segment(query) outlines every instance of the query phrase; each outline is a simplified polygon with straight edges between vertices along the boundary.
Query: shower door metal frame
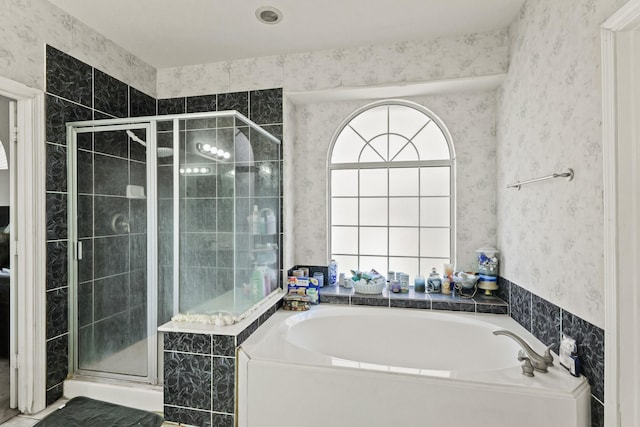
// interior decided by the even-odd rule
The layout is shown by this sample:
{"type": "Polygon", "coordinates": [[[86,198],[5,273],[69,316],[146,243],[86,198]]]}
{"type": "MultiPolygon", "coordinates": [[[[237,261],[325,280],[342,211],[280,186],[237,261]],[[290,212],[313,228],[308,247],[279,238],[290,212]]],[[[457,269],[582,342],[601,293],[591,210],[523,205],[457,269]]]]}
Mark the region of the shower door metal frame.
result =
{"type": "Polygon", "coordinates": [[[157,246],[157,159],[156,122],[152,120],[143,121],[127,119],[118,120],[121,124],[109,124],[113,121],[109,119],[104,121],[76,122],[67,124],[67,141],[69,165],[68,170],[68,187],[69,201],[68,223],[69,245],[68,249],[69,261],[69,330],[73,332],[69,344],[69,372],[83,376],[128,380],[154,384],[158,384],[157,288],[157,268],[149,268],[149,266],[157,266],[158,255],[157,246]],[[82,255],[77,232],[77,134],[82,133],[113,131],[141,130],[146,132],[146,159],[147,241],[147,372],[147,376],[142,376],[80,369],[78,358],[78,325],[77,321],[78,307],[77,293],[78,289],[78,262],[82,255]]]}

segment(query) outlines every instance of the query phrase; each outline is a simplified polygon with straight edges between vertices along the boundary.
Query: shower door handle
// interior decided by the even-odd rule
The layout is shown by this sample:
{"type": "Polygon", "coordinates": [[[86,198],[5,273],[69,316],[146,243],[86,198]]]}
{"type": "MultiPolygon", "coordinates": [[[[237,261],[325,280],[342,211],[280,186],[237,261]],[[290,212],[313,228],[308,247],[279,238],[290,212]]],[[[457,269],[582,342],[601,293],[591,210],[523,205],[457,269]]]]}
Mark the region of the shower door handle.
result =
{"type": "Polygon", "coordinates": [[[78,241],[76,245],[76,259],[79,261],[83,259],[83,246],[81,241],[78,241]]]}

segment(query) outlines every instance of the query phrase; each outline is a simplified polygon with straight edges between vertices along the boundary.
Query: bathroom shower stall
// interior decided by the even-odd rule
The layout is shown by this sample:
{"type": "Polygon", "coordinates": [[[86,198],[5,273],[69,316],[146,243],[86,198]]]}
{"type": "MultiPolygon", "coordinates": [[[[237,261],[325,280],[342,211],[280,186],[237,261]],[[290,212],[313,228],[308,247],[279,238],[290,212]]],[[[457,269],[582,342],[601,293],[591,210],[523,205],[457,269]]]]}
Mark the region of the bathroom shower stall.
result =
{"type": "Polygon", "coordinates": [[[159,369],[157,328],[177,314],[208,314],[227,313],[239,317],[281,285],[280,247],[281,201],[280,141],[236,111],[225,111],[135,118],[94,120],[67,124],[69,185],[70,331],[70,371],[78,375],[157,383],[159,369]]]}

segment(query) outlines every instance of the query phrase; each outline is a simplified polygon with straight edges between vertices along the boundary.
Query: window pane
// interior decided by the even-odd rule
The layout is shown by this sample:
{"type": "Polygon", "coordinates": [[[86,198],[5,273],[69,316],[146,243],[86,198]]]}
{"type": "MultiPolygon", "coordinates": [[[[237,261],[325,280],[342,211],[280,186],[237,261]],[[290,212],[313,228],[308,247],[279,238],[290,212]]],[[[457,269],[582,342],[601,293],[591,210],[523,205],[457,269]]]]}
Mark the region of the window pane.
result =
{"type": "Polygon", "coordinates": [[[366,163],[369,162],[381,162],[385,161],[381,154],[381,153],[375,151],[371,146],[367,145],[362,151],[358,160],[360,162],[366,163]]]}
{"type": "Polygon", "coordinates": [[[419,234],[417,228],[389,228],[389,255],[404,256],[416,256],[418,253],[418,238],[419,234]]]}
{"type": "Polygon", "coordinates": [[[389,215],[389,225],[394,226],[419,226],[419,205],[418,198],[390,198],[389,215]]]}
{"type": "Polygon", "coordinates": [[[424,257],[450,257],[450,229],[447,228],[439,229],[424,228],[420,230],[420,255],[424,257]]]}
{"type": "Polygon", "coordinates": [[[334,225],[358,225],[358,198],[332,198],[331,203],[331,223],[334,225]]]}
{"type": "Polygon", "coordinates": [[[409,138],[413,137],[430,119],[422,112],[414,108],[402,105],[389,105],[389,132],[403,135],[409,138]]]}
{"type": "Polygon", "coordinates": [[[360,170],[360,196],[387,196],[387,188],[388,184],[387,175],[387,168],[383,169],[366,169],[360,170]]]}
{"type": "Polygon", "coordinates": [[[421,160],[435,160],[450,159],[450,156],[447,142],[442,132],[435,122],[431,122],[422,130],[418,134],[414,139],[414,141],[419,151],[421,160]]]}
{"type": "Polygon", "coordinates": [[[418,153],[413,143],[409,143],[402,150],[392,161],[416,161],[420,160],[418,153]]]}
{"type": "Polygon", "coordinates": [[[409,279],[411,284],[418,272],[418,258],[410,257],[389,257],[389,270],[396,272],[402,272],[410,275],[409,279]]]}
{"type": "MultiPolygon", "coordinates": [[[[331,259],[334,259],[337,263],[338,269],[338,273],[345,273],[346,278],[351,276],[350,269],[357,269],[358,263],[358,257],[354,255],[355,256],[339,255],[332,255],[331,259]]],[[[326,282],[327,279],[325,277],[325,284],[326,282]]]]}
{"type": "Polygon", "coordinates": [[[363,112],[350,121],[350,125],[361,135],[368,141],[381,134],[386,133],[388,129],[387,125],[388,121],[387,114],[388,106],[380,106],[369,109],[363,112]]]}
{"type": "Polygon", "coordinates": [[[450,227],[450,198],[446,197],[438,197],[434,198],[420,198],[420,226],[439,226],[450,227]]]}
{"type": "Polygon", "coordinates": [[[361,256],[359,262],[359,269],[363,271],[368,271],[374,269],[379,273],[386,277],[387,271],[387,257],[377,257],[361,256]]]}
{"type": "Polygon", "coordinates": [[[396,168],[389,170],[389,189],[390,195],[397,196],[418,196],[418,168],[396,168]]]}
{"type": "Polygon", "coordinates": [[[387,208],[388,198],[360,198],[360,225],[379,225],[386,226],[388,222],[387,208]]]}
{"type": "Polygon", "coordinates": [[[449,258],[444,259],[432,258],[420,258],[420,274],[426,277],[430,274],[433,268],[436,268],[437,272],[442,275],[444,271],[444,264],[450,262],[449,258]]]}
{"type": "Polygon", "coordinates": [[[386,161],[388,158],[388,136],[389,135],[385,134],[375,138],[370,142],[370,146],[381,156],[382,160],[386,161]]]}
{"type": "Polygon", "coordinates": [[[371,227],[360,227],[360,254],[365,255],[387,255],[387,229],[381,227],[377,228],[371,227]]]}
{"type": "Polygon", "coordinates": [[[358,171],[354,169],[351,170],[333,170],[331,173],[331,196],[358,196],[358,171]]]}
{"type": "Polygon", "coordinates": [[[358,161],[358,157],[361,150],[365,143],[362,138],[355,133],[349,126],[346,126],[337,138],[333,148],[331,162],[334,163],[354,163],[358,161]]]}
{"type": "Polygon", "coordinates": [[[450,167],[429,167],[420,169],[420,191],[423,196],[450,196],[450,167]]]}
{"type": "Polygon", "coordinates": [[[389,135],[389,156],[389,160],[395,160],[395,158],[405,147],[409,143],[408,139],[398,135],[389,135]]]}
{"type": "Polygon", "coordinates": [[[358,231],[357,227],[334,227],[332,229],[331,252],[337,254],[357,254],[358,231]]]}

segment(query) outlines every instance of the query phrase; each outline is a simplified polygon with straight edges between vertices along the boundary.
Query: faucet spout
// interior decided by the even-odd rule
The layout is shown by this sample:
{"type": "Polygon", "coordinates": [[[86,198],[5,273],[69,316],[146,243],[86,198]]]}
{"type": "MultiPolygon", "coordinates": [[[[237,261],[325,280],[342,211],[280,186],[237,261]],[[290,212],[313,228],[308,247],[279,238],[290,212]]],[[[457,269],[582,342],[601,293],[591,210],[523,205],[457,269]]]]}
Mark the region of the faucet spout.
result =
{"type": "Polygon", "coordinates": [[[492,332],[495,335],[503,335],[512,339],[518,343],[528,358],[536,371],[544,373],[548,371],[548,367],[553,365],[553,357],[550,352],[551,345],[546,350],[542,356],[534,350],[524,339],[514,333],[507,330],[497,330],[492,332]]]}

